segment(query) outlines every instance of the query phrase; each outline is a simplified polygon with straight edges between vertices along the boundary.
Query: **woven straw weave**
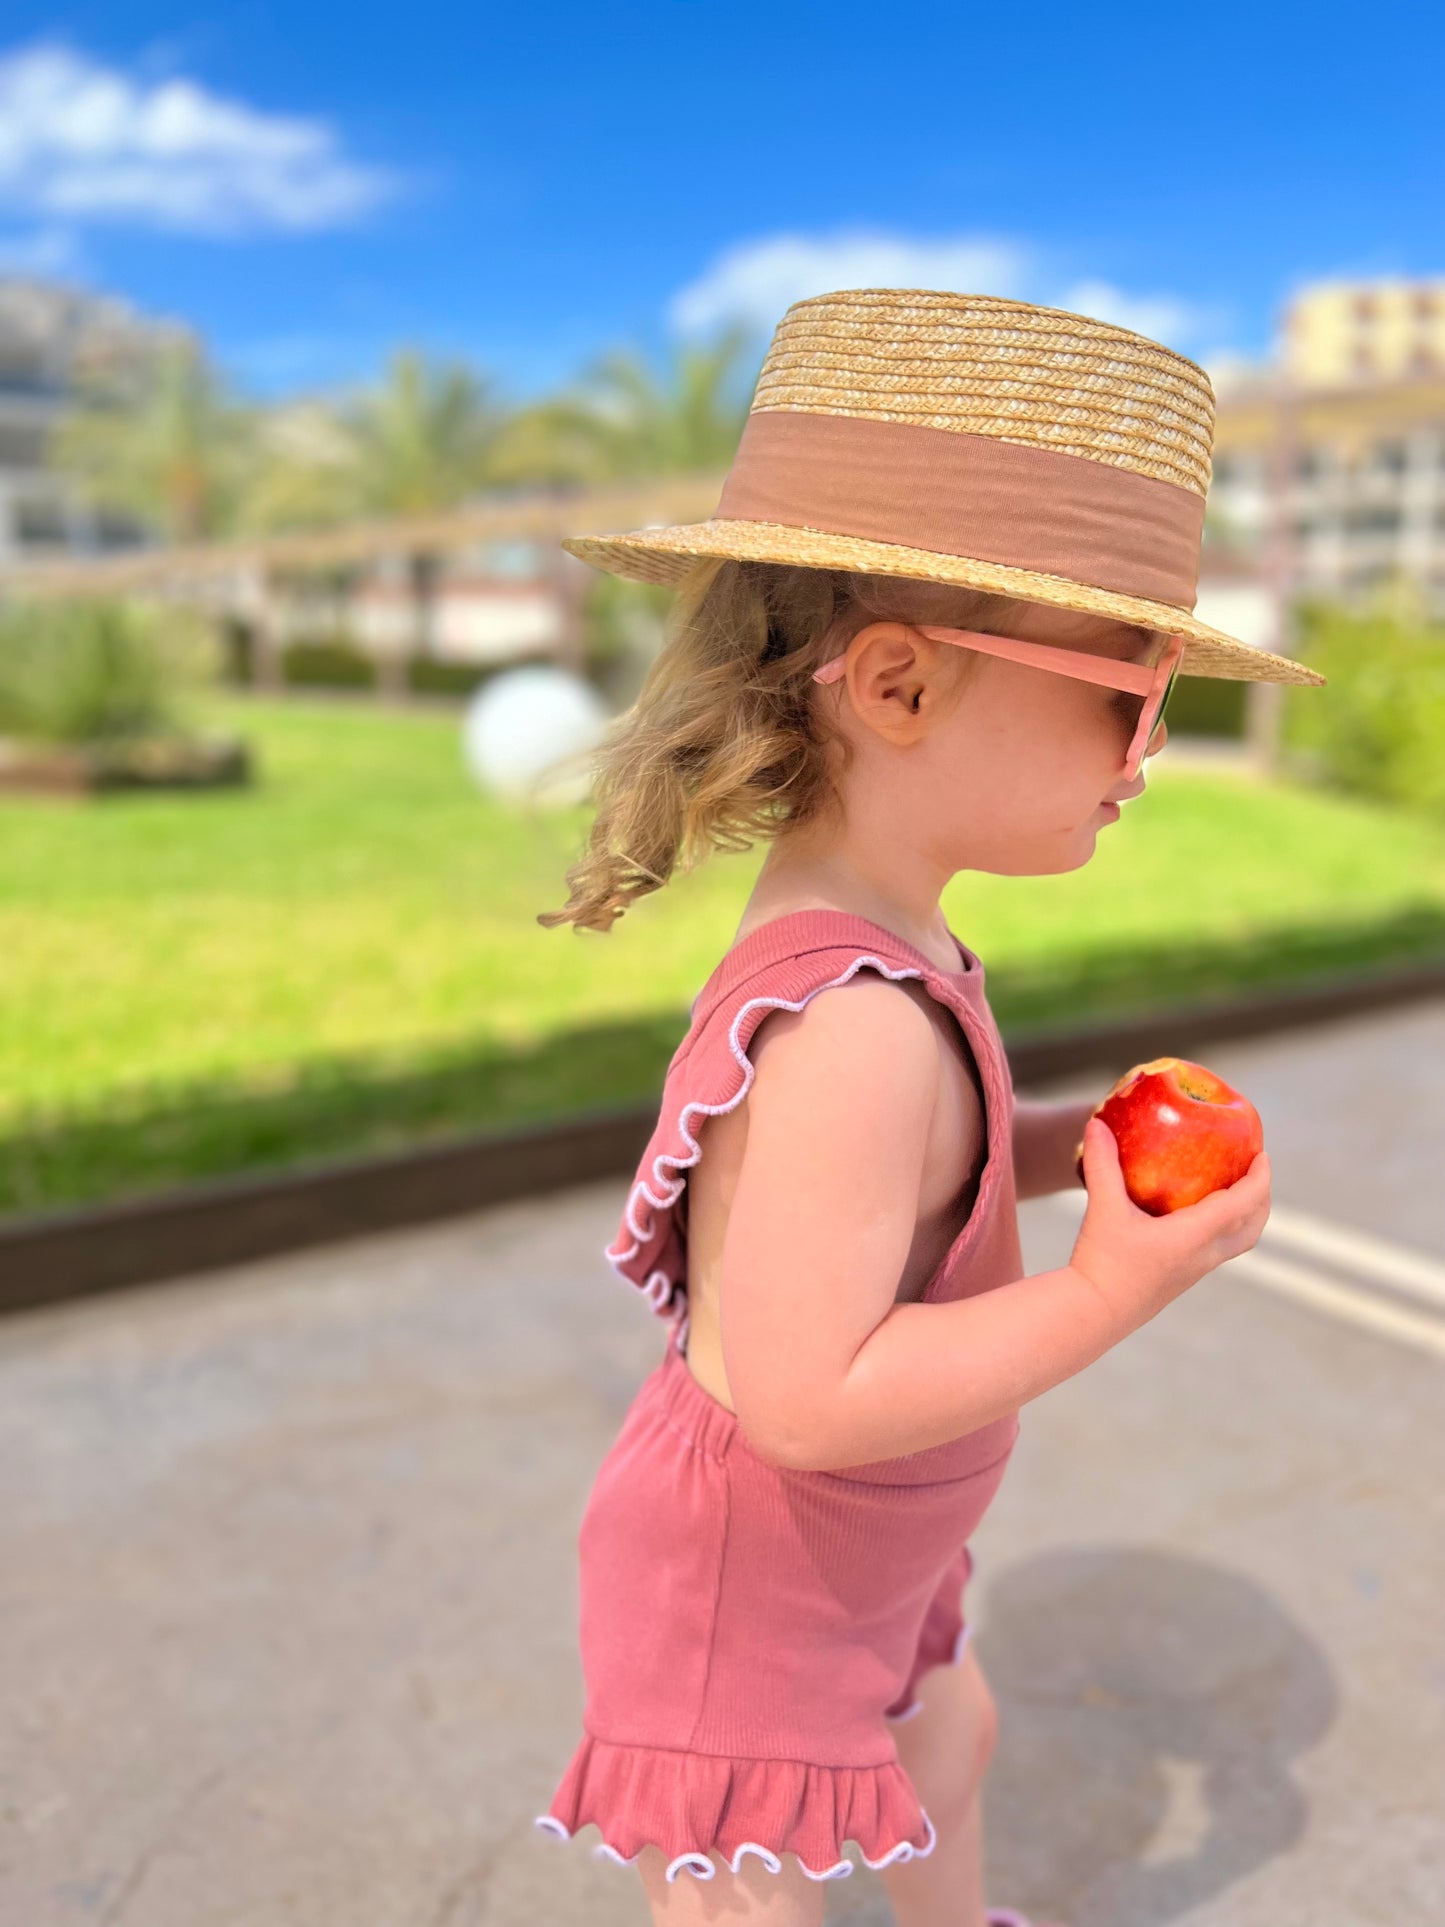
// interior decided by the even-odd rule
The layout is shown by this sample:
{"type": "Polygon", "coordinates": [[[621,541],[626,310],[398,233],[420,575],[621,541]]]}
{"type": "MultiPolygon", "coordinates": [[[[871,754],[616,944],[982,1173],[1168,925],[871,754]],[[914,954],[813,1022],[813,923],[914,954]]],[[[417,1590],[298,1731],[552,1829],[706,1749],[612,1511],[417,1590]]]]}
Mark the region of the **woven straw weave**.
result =
{"type": "Polygon", "coordinates": [[[761,369],[752,407],[857,415],[990,436],[1107,462],[1205,494],[1209,478],[1215,400],[1207,375],[1192,361],[1124,329],[1073,314],[989,296],[906,290],[858,290],[797,302],[780,321],[761,369]]]}

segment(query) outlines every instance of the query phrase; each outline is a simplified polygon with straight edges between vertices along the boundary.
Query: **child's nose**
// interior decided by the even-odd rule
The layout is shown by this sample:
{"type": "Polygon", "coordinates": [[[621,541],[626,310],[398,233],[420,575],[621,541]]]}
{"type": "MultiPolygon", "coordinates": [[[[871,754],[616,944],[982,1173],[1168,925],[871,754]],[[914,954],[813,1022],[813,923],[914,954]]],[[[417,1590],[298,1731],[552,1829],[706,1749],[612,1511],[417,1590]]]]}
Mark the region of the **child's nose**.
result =
{"type": "Polygon", "coordinates": [[[1155,754],[1164,747],[1168,739],[1168,729],[1166,721],[1161,718],[1157,724],[1145,752],[1146,757],[1155,754]]]}

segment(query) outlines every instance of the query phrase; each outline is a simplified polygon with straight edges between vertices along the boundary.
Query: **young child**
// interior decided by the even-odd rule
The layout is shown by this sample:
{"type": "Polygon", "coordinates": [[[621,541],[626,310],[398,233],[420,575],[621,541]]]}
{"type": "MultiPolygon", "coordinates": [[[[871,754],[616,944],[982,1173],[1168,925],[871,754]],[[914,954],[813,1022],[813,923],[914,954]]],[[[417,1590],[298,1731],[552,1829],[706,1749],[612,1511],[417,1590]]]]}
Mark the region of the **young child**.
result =
{"type": "Polygon", "coordinates": [[[579,1532],[584,1735],[539,1826],[563,1838],[596,1822],[600,1854],[638,1868],[654,1922],[815,1927],[851,1839],[885,1884],[899,1927],[1030,1927],[1016,1909],[983,1906],[979,1792],[997,1717],[961,1611],[973,1532],[1001,1483],[1024,1404],[1088,1366],[1219,1264],[1255,1245],[1269,1212],[1268,1157],[1227,1190],[1157,1220],[1127,1198],[1113,1136],[1084,1103],[1016,1102],[978,956],[946,926],[939,897],[959,871],[1048,875],[1084,865],[1168,733],[1158,719],[1174,673],[1319,684],[1316,673],[1222,634],[1192,617],[1214,404],[1204,372],[1151,340],[1073,314],[985,296],[873,288],[797,302],[777,327],[716,515],[703,523],[567,540],[567,549],[614,573],[679,585],[665,647],[597,761],[596,817],[565,908],[538,919],[607,931],[628,904],[710,849],[770,845],[735,940],[701,990],[666,1076],[658,1120],[607,1258],[668,1322],[669,1340],[600,1467],[579,1532]],[[1015,1201],[1073,1185],[1080,1138],[1088,1207],[1068,1265],[1023,1277],[1015,1201]]]}

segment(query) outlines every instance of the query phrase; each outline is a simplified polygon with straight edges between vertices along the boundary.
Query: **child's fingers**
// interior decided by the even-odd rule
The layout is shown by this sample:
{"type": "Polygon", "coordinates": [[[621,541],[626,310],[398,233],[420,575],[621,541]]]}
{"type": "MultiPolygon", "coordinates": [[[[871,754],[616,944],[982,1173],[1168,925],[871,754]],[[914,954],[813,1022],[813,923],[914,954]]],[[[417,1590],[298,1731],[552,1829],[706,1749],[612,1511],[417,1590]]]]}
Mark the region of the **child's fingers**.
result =
{"type": "Polygon", "coordinates": [[[1083,1159],[1085,1183],[1090,1192],[1124,1193],[1117,1140],[1105,1121],[1095,1115],[1087,1121],[1083,1136],[1083,1159]]]}
{"type": "Polygon", "coordinates": [[[1227,1201],[1230,1208],[1254,1210],[1268,1193],[1271,1181],[1268,1154],[1261,1150],[1254,1158],[1245,1172],[1230,1185],[1223,1186],[1210,1193],[1200,1202],[1227,1201]]]}
{"type": "Polygon", "coordinates": [[[1233,1237],[1247,1231],[1267,1214],[1270,1184],[1269,1166],[1266,1154],[1261,1150],[1244,1174],[1232,1184],[1215,1189],[1173,1215],[1176,1221],[1188,1218],[1201,1236],[1233,1237]]]}

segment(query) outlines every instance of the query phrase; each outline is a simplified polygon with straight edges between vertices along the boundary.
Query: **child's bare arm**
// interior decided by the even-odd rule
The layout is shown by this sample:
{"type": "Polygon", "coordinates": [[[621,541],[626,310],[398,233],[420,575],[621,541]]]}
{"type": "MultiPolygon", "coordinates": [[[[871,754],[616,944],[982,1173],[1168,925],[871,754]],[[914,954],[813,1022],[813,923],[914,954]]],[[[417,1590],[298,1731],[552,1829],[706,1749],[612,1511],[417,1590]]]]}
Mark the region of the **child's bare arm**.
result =
{"type": "Polygon", "coordinates": [[[938,1076],[937,1041],[923,1012],[883,980],[859,978],[792,1013],[775,1013],[756,1035],[747,1143],[723,1244],[720,1314],[724,1364],[740,1424],[757,1451],[791,1467],[828,1470],[898,1456],[960,1436],[1020,1406],[1088,1365],[1211,1268],[1256,1241],[1268,1210],[1268,1164],[1263,1155],[1240,1183],[1164,1220],[1139,1211],[1124,1193],[1112,1135],[1096,1119],[1085,1142],[1090,1205],[1070,1264],[943,1305],[894,1302],[910,1247],[938,1076]]]}
{"type": "MultiPolygon", "coordinates": [[[[753,1036],[746,1148],[731,1206],[721,1261],[720,1322],[725,1371],[742,1428],[760,1454],[797,1467],[843,1466],[899,1455],[968,1432],[1083,1368],[1124,1333],[1081,1277],[1055,1272],[951,1305],[894,1303],[913,1240],[930,1126],[939,1091],[938,1045],[932,1025],[910,997],[878,978],[859,976],[837,991],[817,996],[798,1013],[774,1012],[753,1036]]],[[[978,1166],[982,1142],[964,1147],[961,1171],[978,1166]]]]}
{"type": "Polygon", "coordinates": [[[1035,1100],[1015,1093],[1012,1141],[1016,1198],[1021,1202],[1079,1186],[1075,1163],[1078,1145],[1094,1105],[1093,1099],[1063,1100],[1035,1100]]]}
{"type": "Polygon", "coordinates": [[[845,985],[814,995],[799,1012],[771,1011],[750,1040],[755,1075],[746,1101],[747,1139],[730,1206],[720,1259],[719,1316],[724,1369],[741,1426],[755,1450],[780,1462],[792,1462],[822,1426],[834,1431],[837,1392],[854,1355],[892,1307],[913,1238],[927,1138],[939,1087],[938,1046],[928,1017],[905,992],[870,973],[860,972],[845,985]]]}

